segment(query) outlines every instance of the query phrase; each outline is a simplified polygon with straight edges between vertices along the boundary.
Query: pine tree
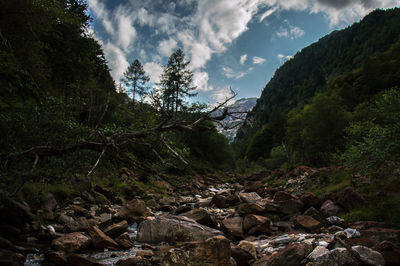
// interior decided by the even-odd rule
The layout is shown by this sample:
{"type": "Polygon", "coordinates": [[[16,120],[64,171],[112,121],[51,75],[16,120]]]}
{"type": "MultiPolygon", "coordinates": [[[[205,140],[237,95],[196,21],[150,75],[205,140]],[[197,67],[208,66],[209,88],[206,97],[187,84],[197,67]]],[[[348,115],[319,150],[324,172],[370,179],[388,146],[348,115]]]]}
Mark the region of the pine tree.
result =
{"type": "Polygon", "coordinates": [[[148,92],[148,88],[145,84],[150,80],[148,75],[146,75],[142,65],[138,59],[137,59],[129,65],[127,69],[124,73],[124,77],[121,80],[127,88],[128,93],[130,93],[132,97],[133,105],[133,109],[135,105],[135,98],[137,94],[142,99],[148,92]]]}
{"type": "Polygon", "coordinates": [[[162,94],[163,106],[167,113],[172,117],[176,118],[178,111],[182,110],[184,106],[186,97],[194,97],[197,93],[190,92],[196,89],[196,87],[192,86],[193,73],[187,68],[190,62],[185,60],[185,56],[182,50],[178,48],[170,57],[167,64],[164,68],[160,81],[160,85],[162,89],[162,94]]]}

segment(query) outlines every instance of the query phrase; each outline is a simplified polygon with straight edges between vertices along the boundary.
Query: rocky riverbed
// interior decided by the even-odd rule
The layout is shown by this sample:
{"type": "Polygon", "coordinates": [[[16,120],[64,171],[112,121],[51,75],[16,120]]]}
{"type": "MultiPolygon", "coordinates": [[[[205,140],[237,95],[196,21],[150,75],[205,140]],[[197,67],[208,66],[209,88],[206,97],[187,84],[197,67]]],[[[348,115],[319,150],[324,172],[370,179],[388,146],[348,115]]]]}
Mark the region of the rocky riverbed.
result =
{"type": "MultiPolygon", "coordinates": [[[[41,209],[33,213],[26,203],[7,201],[1,207],[0,265],[7,265],[256,265],[400,265],[400,230],[389,228],[384,224],[372,221],[361,221],[350,225],[337,215],[349,210],[363,203],[363,197],[350,187],[336,195],[331,194],[320,198],[311,193],[281,188],[273,188],[253,182],[220,183],[210,178],[196,178],[178,190],[171,189],[169,195],[152,194],[133,197],[126,202],[115,198],[109,190],[92,193],[85,192],[62,207],[50,193],[41,209]]],[[[304,172],[298,179],[304,178],[304,172]]]]}

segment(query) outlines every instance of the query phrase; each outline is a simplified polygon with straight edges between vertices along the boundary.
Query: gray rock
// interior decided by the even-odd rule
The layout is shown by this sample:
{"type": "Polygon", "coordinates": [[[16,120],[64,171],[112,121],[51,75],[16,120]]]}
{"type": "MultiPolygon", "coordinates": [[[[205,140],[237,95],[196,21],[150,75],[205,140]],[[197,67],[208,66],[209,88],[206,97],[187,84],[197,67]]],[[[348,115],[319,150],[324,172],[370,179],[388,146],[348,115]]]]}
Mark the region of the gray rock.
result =
{"type": "Polygon", "coordinates": [[[87,230],[90,226],[89,222],[88,221],[85,217],[80,217],[74,221],[73,222],[66,225],[67,229],[72,232],[81,231],[81,230],[83,231],[87,230]]]}
{"type": "Polygon", "coordinates": [[[340,212],[343,210],[340,206],[336,204],[332,201],[330,200],[326,200],[322,205],[320,209],[320,210],[324,215],[329,216],[335,216],[340,212]]]}
{"type": "Polygon", "coordinates": [[[330,251],[325,247],[323,246],[318,246],[306,257],[312,261],[316,260],[314,259],[328,252],[330,251]]]}
{"type": "Polygon", "coordinates": [[[315,258],[312,265],[315,266],[333,266],[352,265],[358,265],[358,261],[355,260],[345,248],[336,248],[315,258]]]}
{"type": "Polygon", "coordinates": [[[385,261],[382,255],[377,251],[371,249],[364,246],[353,246],[352,249],[356,251],[360,256],[363,261],[370,264],[374,265],[381,266],[385,265],[385,261]]]}
{"type": "Polygon", "coordinates": [[[256,203],[260,204],[262,200],[262,198],[255,192],[252,192],[248,193],[239,193],[239,199],[247,203],[256,203]]]}
{"type": "Polygon", "coordinates": [[[50,193],[48,193],[45,200],[42,205],[42,208],[44,211],[51,212],[56,208],[57,204],[57,202],[54,196],[50,193]]]}
{"type": "Polygon", "coordinates": [[[223,234],[219,231],[197,223],[193,220],[183,216],[176,216],[168,215],[166,216],[152,217],[151,219],[147,219],[140,223],[138,230],[137,240],[138,242],[149,243],[170,242],[175,242],[202,241],[214,236],[223,234]]]}

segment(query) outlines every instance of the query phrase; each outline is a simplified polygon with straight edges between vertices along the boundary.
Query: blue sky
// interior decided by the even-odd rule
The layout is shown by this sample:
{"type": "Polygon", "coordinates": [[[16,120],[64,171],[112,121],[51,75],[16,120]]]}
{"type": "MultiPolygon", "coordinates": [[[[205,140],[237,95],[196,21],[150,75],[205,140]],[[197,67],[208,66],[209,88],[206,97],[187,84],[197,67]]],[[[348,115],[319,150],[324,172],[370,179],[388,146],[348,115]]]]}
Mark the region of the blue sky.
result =
{"type": "Polygon", "coordinates": [[[177,0],[173,1],[161,0],[88,0],[89,12],[93,19],[91,30],[101,43],[114,80],[118,82],[129,63],[137,58],[141,61],[154,84],[158,83],[158,78],[171,53],[180,47],[191,62],[190,67],[194,74],[194,84],[197,88],[198,95],[196,100],[211,103],[220,102],[230,95],[229,86],[238,93],[237,99],[245,97],[259,97],[263,88],[279,66],[303,48],[334,30],[343,28],[359,20],[375,8],[388,8],[398,6],[398,0],[177,0]]]}

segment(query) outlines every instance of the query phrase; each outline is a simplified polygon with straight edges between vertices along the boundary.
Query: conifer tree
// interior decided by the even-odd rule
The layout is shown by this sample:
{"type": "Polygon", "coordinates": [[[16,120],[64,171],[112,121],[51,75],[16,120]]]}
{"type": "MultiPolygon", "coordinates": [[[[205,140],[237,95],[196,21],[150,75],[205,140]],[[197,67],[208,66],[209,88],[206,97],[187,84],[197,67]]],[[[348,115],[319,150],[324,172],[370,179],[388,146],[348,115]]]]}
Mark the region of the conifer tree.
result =
{"type": "Polygon", "coordinates": [[[142,98],[146,95],[148,91],[148,86],[147,88],[146,83],[150,80],[148,75],[146,75],[146,74],[141,63],[138,59],[135,60],[129,65],[127,69],[124,73],[124,77],[121,80],[127,88],[128,93],[130,93],[132,97],[133,105],[133,109],[135,105],[135,98],[138,94],[140,98],[142,98]]]}

